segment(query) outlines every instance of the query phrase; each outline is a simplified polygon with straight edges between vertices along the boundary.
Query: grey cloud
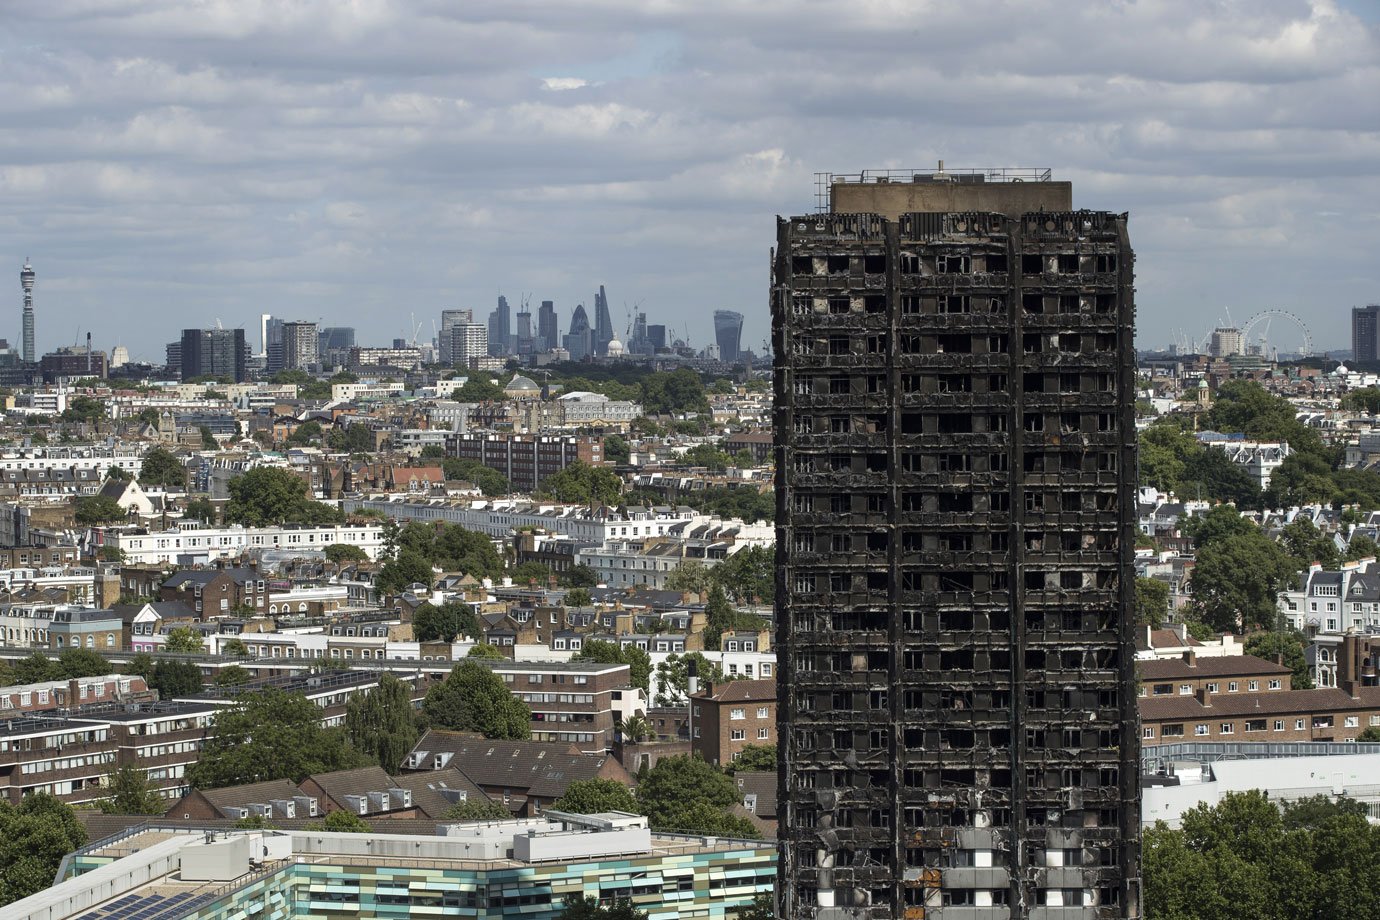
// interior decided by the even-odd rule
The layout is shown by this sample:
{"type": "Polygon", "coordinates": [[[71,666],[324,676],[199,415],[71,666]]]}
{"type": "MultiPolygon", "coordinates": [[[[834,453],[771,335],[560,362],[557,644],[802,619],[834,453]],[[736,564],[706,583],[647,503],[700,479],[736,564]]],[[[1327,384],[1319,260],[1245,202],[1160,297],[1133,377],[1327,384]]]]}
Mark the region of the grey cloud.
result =
{"type": "MultiPolygon", "coordinates": [[[[1373,252],[1380,191],[1380,47],[1374,26],[1326,0],[1035,2],[661,0],[657,2],[358,2],[347,5],[237,0],[75,0],[7,3],[7,32],[0,45],[0,203],[0,246],[15,264],[30,254],[39,270],[40,346],[53,347],[77,326],[152,357],[182,324],[247,324],[262,310],[359,326],[363,338],[384,339],[455,304],[488,310],[498,290],[555,299],[564,319],[603,282],[619,314],[625,300],[706,342],[713,308],[734,307],[748,314],[747,341],[766,335],[766,260],[775,216],[813,206],[813,172],[881,167],[1043,165],[1073,180],[1080,205],[1132,211],[1142,341],[1163,343],[1176,328],[1195,334],[1229,307],[1238,319],[1268,304],[1306,314],[1320,344],[1345,344],[1347,306],[1380,296],[1373,252]]],[[[18,301],[0,322],[0,335],[16,338],[18,301]]]]}

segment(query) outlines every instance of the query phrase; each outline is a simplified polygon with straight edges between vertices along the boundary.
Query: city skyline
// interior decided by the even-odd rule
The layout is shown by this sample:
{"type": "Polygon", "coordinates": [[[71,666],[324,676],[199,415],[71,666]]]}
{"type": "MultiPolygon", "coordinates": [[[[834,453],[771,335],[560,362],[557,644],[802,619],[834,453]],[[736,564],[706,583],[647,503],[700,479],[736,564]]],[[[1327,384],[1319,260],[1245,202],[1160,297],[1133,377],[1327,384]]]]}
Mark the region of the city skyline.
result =
{"type": "MultiPolygon", "coordinates": [[[[38,352],[71,342],[58,329],[91,329],[95,340],[153,358],[170,332],[185,326],[246,325],[259,313],[324,319],[378,343],[404,336],[406,317],[464,305],[488,313],[498,292],[553,300],[565,316],[605,280],[616,325],[625,303],[688,323],[695,344],[712,342],[712,310],[744,311],[743,342],[760,343],[769,325],[759,297],[766,250],[751,231],[765,216],[809,211],[815,170],[1021,165],[1050,167],[1082,188],[1089,208],[1122,207],[1136,214],[1143,340],[1168,343],[1179,328],[1198,336],[1229,309],[1240,319],[1269,307],[1307,314],[1321,346],[1345,347],[1349,308],[1374,301],[1380,274],[1366,246],[1377,209],[1377,40],[1373,4],[1267,0],[1245,17],[1232,7],[1179,3],[1085,8],[850,9],[843,19],[780,7],[751,11],[729,4],[504,9],[359,6],[187,14],[179,3],[156,2],[72,7],[14,4],[0,45],[0,110],[16,129],[0,151],[0,186],[8,205],[0,245],[16,267],[30,254],[42,273],[38,352]],[[1039,54],[1011,54],[1010,35],[1021,34],[1039,54]]],[[[1,335],[18,341],[17,296],[1,335]]]]}

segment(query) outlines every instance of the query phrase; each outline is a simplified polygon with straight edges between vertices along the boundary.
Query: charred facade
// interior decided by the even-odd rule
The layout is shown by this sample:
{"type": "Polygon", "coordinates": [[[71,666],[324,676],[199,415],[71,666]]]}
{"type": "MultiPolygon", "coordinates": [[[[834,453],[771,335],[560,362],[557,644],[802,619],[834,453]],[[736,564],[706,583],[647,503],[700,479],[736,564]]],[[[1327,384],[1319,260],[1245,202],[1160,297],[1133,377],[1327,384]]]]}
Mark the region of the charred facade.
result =
{"type": "Polygon", "coordinates": [[[776,416],[781,865],[777,897],[788,918],[1131,918],[1140,916],[1138,744],[1132,631],[1135,463],[1132,253],[1124,214],[1072,210],[1070,187],[1043,174],[1024,184],[1002,176],[911,175],[903,181],[832,180],[824,212],[779,220],[772,281],[776,416]],[[842,203],[865,205],[867,213],[840,211],[842,203]]]}

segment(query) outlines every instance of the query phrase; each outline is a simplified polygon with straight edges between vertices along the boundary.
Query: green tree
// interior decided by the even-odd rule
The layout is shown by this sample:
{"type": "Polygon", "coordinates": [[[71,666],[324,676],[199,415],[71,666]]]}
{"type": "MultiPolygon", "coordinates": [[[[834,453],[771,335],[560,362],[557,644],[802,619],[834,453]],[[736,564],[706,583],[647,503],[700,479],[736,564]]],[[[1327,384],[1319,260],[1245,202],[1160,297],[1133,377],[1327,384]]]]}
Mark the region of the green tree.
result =
{"type": "Polygon", "coordinates": [[[456,388],[452,393],[452,399],[459,402],[468,403],[491,402],[501,401],[504,397],[502,388],[491,379],[483,376],[470,376],[462,386],[456,388]]]}
{"type": "Polygon", "coordinates": [[[722,587],[732,599],[739,603],[773,603],[775,595],[775,555],[773,550],[760,546],[750,546],[730,555],[711,569],[710,576],[711,580],[722,587]]]}
{"type": "Polygon", "coordinates": [[[423,712],[432,726],[447,729],[479,732],[490,738],[516,740],[530,739],[531,712],[527,705],[513,695],[499,676],[478,661],[466,660],[455,665],[446,679],[429,690],[423,704],[423,712]]]}
{"type": "Polygon", "coordinates": [[[1175,486],[1176,493],[1185,498],[1201,498],[1216,501],[1233,503],[1241,508],[1249,509],[1260,508],[1262,501],[1262,494],[1256,480],[1241,466],[1229,459],[1224,450],[1213,447],[1203,447],[1185,458],[1183,476],[1175,486]]]}
{"type": "Polygon", "coordinates": [[[159,411],[154,408],[150,407],[142,410],[136,416],[141,423],[157,428],[161,420],[159,411]]]}
{"type": "Polygon", "coordinates": [[[349,745],[342,731],[321,726],[321,709],[301,694],[270,688],[242,695],[234,705],[216,713],[199,761],[187,769],[188,785],[203,789],[283,779],[299,782],[310,774],[368,766],[369,758],[349,745]]]}
{"type": "Polygon", "coordinates": [[[61,414],[61,421],[94,424],[107,417],[107,410],[106,403],[102,400],[83,395],[79,395],[70,400],[67,407],[61,414]]]}
{"type": "Polygon", "coordinates": [[[578,661],[590,661],[606,664],[627,664],[630,669],[630,682],[632,686],[648,690],[652,667],[649,653],[632,645],[624,647],[613,641],[594,639],[585,639],[581,649],[571,659],[578,661]]]}
{"type": "Polygon", "coordinates": [[[563,795],[551,804],[550,809],[577,814],[593,814],[615,811],[639,813],[638,805],[630,790],[623,783],[603,778],[571,781],[563,795]]]}
{"type": "Polygon", "coordinates": [[[712,410],[709,404],[702,379],[692,370],[682,368],[671,372],[652,374],[642,381],[641,404],[648,415],[676,415],[687,414],[710,415],[712,410]]]}
{"type": "Polygon", "coordinates": [[[428,444],[421,449],[419,456],[422,459],[437,459],[444,460],[447,455],[444,447],[437,444],[428,444]]]}
{"type": "Polygon", "coordinates": [[[366,562],[369,558],[367,553],[361,548],[352,544],[337,543],[326,546],[323,553],[327,560],[338,565],[347,563],[366,562]]]}
{"type": "Polygon", "coordinates": [[[134,477],[130,473],[119,466],[112,465],[106,471],[106,481],[123,483],[131,481],[134,477]]]}
{"type": "Polygon", "coordinates": [[[599,898],[574,895],[564,897],[562,913],[558,914],[559,920],[647,920],[649,913],[636,908],[630,900],[619,898],[605,905],[600,903],[599,898]]]}
{"type": "Polygon", "coordinates": [[[215,450],[219,449],[219,443],[209,426],[203,425],[198,428],[203,450],[215,450]]]}
{"type": "Polygon", "coordinates": [[[507,808],[485,796],[468,797],[456,803],[440,816],[440,821],[486,821],[511,819],[514,815],[507,808]]]}
{"type": "Polygon", "coordinates": [[[566,592],[563,600],[564,606],[569,608],[582,607],[587,607],[592,605],[592,598],[589,591],[584,588],[575,588],[566,592]]]}
{"type": "Polygon", "coordinates": [[[200,693],[203,688],[203,677],[200,668],[191,662],[172,660],[159,660],[152,667],[146,678],[150,687],[159,691],[160,699],[168,699],[190,696],[200,693]]]}
{"type": "Polygon", "coordinates": [[[55,874],[64,856],[87,843],[87,835],[71,808],[44,791],[25,795],[17,806],[0,799],[0,905],[7,904],[46,889],[53,884],[55,874]]]}
{"type": "Polygon", "coordinates": [[[1301,634],[1293,631],[1285,632],[1262,632],[1249,636],[1244,644],[1246,653],[1271,661],[1282,659],[1282,664],[1291,670],[1291,684],[1294,689],[1310,689],[1314,686],[1311,675],[1311,671],[1305,657],[1306,642],[1301,634]]]}
{"type": "Polygon", "coordinates": [[[617,434],[609,434],[604,439],[603,445],[605,459],[615,463],[625,464],[629,462],[631,450],[629,443],[621,436],[617,434]]]}
{"type": "Polygon", "coordinates": [[[250,682],[253,678],[251,672],[245,668],[238,665],[230,665],[220,670],[217,674],[214,681],[215,687],[230,687],[241,686],[250,682]]]}
{"type": "Polygon", "coordinates": [[[145,454],[142,461],[138,478],[144,486],[161,486],[171,489],[185,489],[187,475],[185,466],[174,454],[162,447],[154,447],[145,454]]]}
{"type": "Polygon", "coordinates": [[[1343,396],[1340,401],[1340,407],[1345,410],[1359,412],[1363,412],[1373,415],[1380,414],[1380,388],[1374,387],[1367,387],[1353,391],[1343,396]]]}
{"type": "Polygon", "coordinates": [[[488,497],[508,495],[512,490],[509,480],[498,471],[474,460],[455,458],[445,458],[442,463],[443,473],[447,480],[472,482],[488,497]]]}
{"type": "Polygon", "coordinates": [[[477,639],[482,638],[483,630],[471,605],[459,602],[448,602],[438,607],[424,602],[413,613],[412,621],[414,638],[418,641],[436,641],[451,642],[462,636],[477,639]]]}
{"type": "Polygon", "coordinates": [[[1357,737],[1357,741],[1362,742],[1380,742],[1380,726],[1369,726],[1361,732],[1361,734],[1357,737]]]}
{"type": "Polygon", "coordinates": [[[402,591],[412,584],[417,583],[430,587],[434,579],[432,567],[426,557],[412,550],[400,550],[396,558],[385,562],[375,579],[376,588],[383,594],[394,594],[402,591]]]}
{"type": "Polygon", "coordinates": [[[326,814],[324,818],[318,821],[309,822],[306,828],[310,830],[335,833],[368,834],[373,832],[373,828],[356,813],[343,809],[337,809],[326,814]]]}
{"type": "Polygon", "coordinates": [[[1205,513],[1187,518],[1181,526],[1184,535],[1193,540],[1196,548],[1200,549],[1228,537],[1246,535],[1260,531],[1252,522],[1241,516],[1235,508],[1229,505],[1222,505],[1210,509],[1205,513]]]}
{"type": "Polygon", "coordinates": [[[363,694],[355,694],[348,699],[344,727],[346,738],[355,748],[380,764],[386,771],[393,772],[397,770],[417,739],[418,733],[409,685],[392,674],[386,672],[380,675],[378,686],[363,694]]]}
{"type": "Polygon", "coordinates": [[[1336,568],[1340,562],[1340,556],[1335,543],[1331,537],[1320,532],[1310,519],[1300,516],[1283,528],[1280,534],[1280,542],[1284,549],[1295,561],[1296,566],[1301,570],[1306,568],[1314,562],[1319,562],[1326,568],[1336,568]]]}
{"type": "Polygon", "coordinates": [[[656,733],[649,719],[639,711],[625,720],[620,720],[615,723],[615,728],[625,742],[636,744],[645,741],[655,739],[656,733]]]}
{"type": "Polygon", "coordinates": [[[250,653],[249,649],[242,639],[237,637],[227,640],[221,647],[223,654],[232,655],[238,657],[249,657],[250,653]]]}
{"type": "Polygon", "coordinates": [[[688,467],[703,467],[712,472],[721,472],[727,469],[732,462],[732,458],[718,447],[710,443],[702,443],[687,450],[680,458],[680,465],[688,467]]]}
{"type": "Polygon", "coordinates": [[[1274,625],[1278,617],[1278,596],[1293,580],[1297,572],[1295,561],[1277,544],[1257,529],[1215,541],[1198,549],[1190,581],[1190,592],[1197,617],[1219,630],[1238,631],[1253,624],[1274,625]]]}
{"type": "Polygon", "coordinates": [[[568,588],[592,588],[598,586],[598,579],[597,575],[592,567],[583,563],[577,563],[570,568],[560,579],[561,586],[568,588]]]}
{"type": "Polygon", "coordinates": [[[237,829],[250,830],[267,830],[276,829],[274,825],[263,815],[253,814],[236,820],[232,826],[237,829]]]}
{"type": "Polygon", "coordinates": [[[200,633],[187,626],[181,626],[173,629],[168,633],[165,642],[165,650],[170,653],[183,654],[201,654],[204,650],[204,641],[200,633]]]}
{"type": "Polygon", "coordinates": [[[1293,450],[1312,454],[1321,450],[1321,440],[1317,432],[1298,420],[1294,405],[1285,398],[1272,395],[1256,382],[1244,380],[1231,380],[1222,384],[1217,391],[1207,420],[1210,427],[1223,432],[1239,432],[1254,440],[1272,441],[1281,440],[1288,442],[1293,450]]]}
{"type": "Polygon", "coordinates": [[[184,517],[197,520],[210,524],[215,523],[216,511],[214,503],[205,498],[197,498],[187,502],[183,509],[184,517]]]}
{"type": "Polygon", "coordinates": [[[509,574],[514,584],[524,586],[534,582],[539,586],[545,586],[552,573],[547,566],[539,562],[532,561],[516,566],[509,574]]]}
{"type": "Polygon", "coordinates": [[[661,758],[638,786],[637,799],[653,830],[754,838],[760,836],[748,820],[727,813],[727,809],[740,802],[741,796],[732,779],[703,760],[688,756],[661,758]]]}
{"type": "Polygon", "coordinates": [[[337,509],[309,498],[305,481],[291,471],[275,467],[257,467],[229,480],[230,499],[223,510],[226,523],[239,523],[249,526],[265,526],[289,523],[314,524],[341,523],[345,518],[337,509]]]}
{"type": "Polygon", "coordinates": [[[123,562],[126,558],[125,552],[112,544],[107,544],[101,547],[99,559],[105,562],[123,562]]]}
{"type": "Polygon", "coordinates": [[[81,496],[77,501],[75,508],[75,519],[77,524],[87,527],[126,520],[126,512],[115,499],[102,495],[81,496]]]}
{"type": "Polygon", "coordinates": [[[1297,452],[1287,457],[1271,475],[1270,490],[1277,498],[1277,503],[1290,505],[1332,501],[1338,490],[1332,465],[1324,457],[1317,454],[1297,452]]]}
{"type": "Polygon", "coordinates": [[[486,642],[480,641],[470,648],[465,658],[496,660],[507,660],[507,658],[498,647],[486,642]]]}
{"type": "Polygon", "coordinates": [[[1141,625],[1146,625],[1160,629],[1168,613],[1169,603],[1169,585],[1161,580],[1145,577],[1137,577],[1135,586],[1136,606],[1136,622],[1141,625]]]}
{"type": "Polygon", "coordinates": [[[758,894],[747,907],[740,908],[729,916],[734,920],[776,920],[776,915],[774,901],[772,894],[758,894]]]}
{"type": "Polygon", "coordinates": [[[1366,558],[1373,558],[1380,554],[1380,548],[1374,539],[1364,534],[1356,534],[1351,537],[1347,545],[1346,556],[1347,561],[1354,561],[1366,558]]]}
{"type": "Polygon", "coordinates": [[[1286,831],[1302,829],[1320,830],[1335,818],[1358,818],[1364,821],[1368,815],[1365,803],[1343,796],[1335,799],[1326,795],[1316,795],[1290,801],[1281,799],[1281,824],[1286,831]]]}
{"type": "Polygon", "coordinates": [[[143,815],[162,815],[167,811],[168,801],[149,785],[147,772],[137,766],[125,765],[114,769],[107,779],[107,787],[110,793],[109,797],[101,800],[98,805],[103,814],[143,815]]]}
{"type": "Polygon", "coordinates": [[[778,767],[778,749],[776,744],[748,744],[743,747],[736,758],[730,763],[725,766],[725,772],[731,775],[741,772],[776,772],[778,767]]]}
{"type": "Polygon", "coordinates": [[[61,664],[35,651],[25,658],[15,661],[13,665],[13,680],[19,684],[26,684],[67,679],[68,675],[61,664]]]}
{"type": "Polygon", "coordinates": [[[68,679],[99,676],[112,673],[115,669],[108,660],[101,655],[91,650],[73,647],[62,651],[58,657],[58,666],[62,669],[63,677],[68,679]]]}
{"type": "Polygon", "coordinates": [[[321,443],[324,433],[321,424],[313,419],[300,423],[287,439],[288,444],[298,446],[307,446],[321,443]]]}
{"type": "Polygon", "coordinates": [[[655,704],[662,707],[683,704],[688,691],[689,668],[693,662],[701,687],[708,683],[721,683],[726,679],[720,667],[698,652],[688,652],[682,655],[672,654],[656,665],[654,674],[655,690],[655,704]]]}
{"type": "Polygon", "coordinates": [[[374,431],[364,424],[356,423],[332,428],[326,438],[326,444],[332,450],[357,454],[368,453],[374,450],[376,445],[374,431]]]}
{"type": "Polygon", "coordinates": [[[551,496],[555,501],[584,504],[599,503],[609,505],[616,504],[621,494],[622,482],[615,473],[605,468],[591,466],[581,461],[575,461],[565,468],[543,480],[539,492],[551,496]]]}
{"type": "Polygon", "coordinates": [[[683,561],[667,576],[666,586],[669,590],[697,594],[703,594],[708,590],[711,583],[710,570],[703,565],[698,559],[688,559],[683,561]]]}

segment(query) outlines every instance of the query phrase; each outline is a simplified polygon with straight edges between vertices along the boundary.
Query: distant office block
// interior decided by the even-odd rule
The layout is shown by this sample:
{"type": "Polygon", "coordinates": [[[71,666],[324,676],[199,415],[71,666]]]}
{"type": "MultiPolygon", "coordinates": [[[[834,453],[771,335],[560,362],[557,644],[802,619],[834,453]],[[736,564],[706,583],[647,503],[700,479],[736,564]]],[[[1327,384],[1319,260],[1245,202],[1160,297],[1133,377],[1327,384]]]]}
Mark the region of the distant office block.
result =
{"type": "Polygon", "coordinates": [[[237,383],[245,381],[247,352],[243,329],[183,329],[179,352],[181,379],[186,380],[202,377],[214,377],[225,378],[237,383]]]}
{"type": "Polygon", "coordinates": [[[740,354],[740,342],[744,315],[734,311],[716,310],[713,315],[716,342],[719,348],[719,359],[728,363],[737,362],[740,354]]]}
{"type": "Polygon", "coordinates": [[[1373,304],[1352,309],[1352,340],[1353,362],[1373,362],[1380,361],[1380,305],[1373,304]]]}

